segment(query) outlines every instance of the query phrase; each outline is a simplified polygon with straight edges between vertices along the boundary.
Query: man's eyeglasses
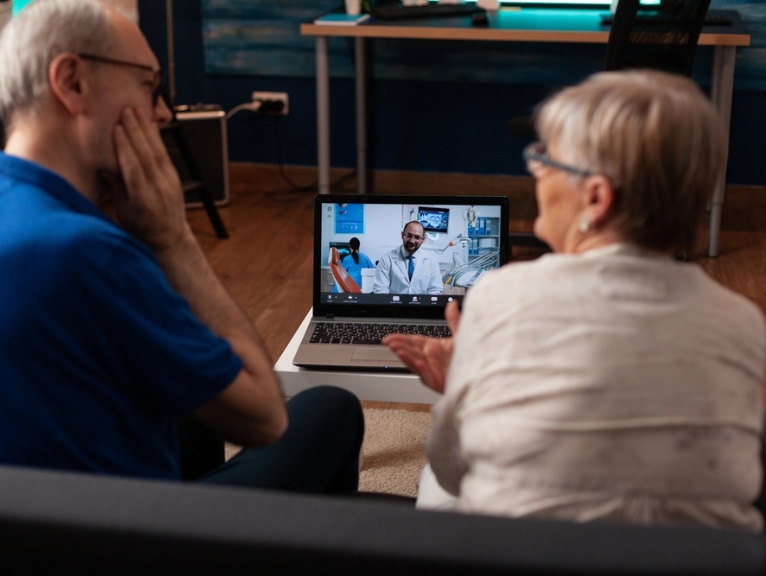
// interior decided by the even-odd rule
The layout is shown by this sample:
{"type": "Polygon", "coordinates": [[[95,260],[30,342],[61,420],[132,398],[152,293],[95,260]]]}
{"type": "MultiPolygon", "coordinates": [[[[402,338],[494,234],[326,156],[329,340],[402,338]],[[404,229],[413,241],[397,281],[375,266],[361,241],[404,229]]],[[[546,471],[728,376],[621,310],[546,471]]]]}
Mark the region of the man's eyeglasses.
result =
{"type": "Polygon", "coordinates": [[[154,67],[149,65],[131,62],[88,54],[81,53],[77,55],[82,59],[102,63],[135,68],[150,72],[154,75],[154,85],[151,96],[153,106],[156,106],[161,95],[163,76],[163,70],[159,67],[154,67]]]}
{"type": "Polygon", "coordinates": [[[587,169],[583,169],[559,162],[553,159],[547,154],[546,145],[541,142],[533,142],[524,148],[522,155],[527,164],[528,171],[534,176],[538,175],[542,166],[547,166],[573,174],[583,178],[595,175],[596,173],[587,169]]]}
{"type": "Polygon", "coordinates": [[[424,236],[408,233],[403,232],[402,235],[405,238],[411,240],[419,241],[423,239],[425,237],[424,236]]]}

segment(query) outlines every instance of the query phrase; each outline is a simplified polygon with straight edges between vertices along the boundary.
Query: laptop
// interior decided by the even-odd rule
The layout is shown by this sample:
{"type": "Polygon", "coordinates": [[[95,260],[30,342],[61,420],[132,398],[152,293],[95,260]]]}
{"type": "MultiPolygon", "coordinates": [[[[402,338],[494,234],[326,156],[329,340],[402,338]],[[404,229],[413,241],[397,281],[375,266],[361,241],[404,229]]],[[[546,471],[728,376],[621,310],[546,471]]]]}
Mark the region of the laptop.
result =
{"type": "Polygon", "coordinates": [[[316,196],[314,208],[313,316],[292,362],[297,366],[316,369],[394,371],[408,371],[403,363],[379,340],[384,333],[423,331],[427,334],[449,335],[443,309],[452,301],[461,303],[466,293],[483,274],[506,263],[508,250],[508,199],[504,196],[437,196],[421,195],[389,196],[329,195],[316,196]],[[420,242],[411,279],[402,258],[408,256],[403,244],[407,240],[412,251],[412,240],[420,242]],[[409,236],[402,234],[405,226],[414,221],[422,225],[408,225],[409,236]]]}

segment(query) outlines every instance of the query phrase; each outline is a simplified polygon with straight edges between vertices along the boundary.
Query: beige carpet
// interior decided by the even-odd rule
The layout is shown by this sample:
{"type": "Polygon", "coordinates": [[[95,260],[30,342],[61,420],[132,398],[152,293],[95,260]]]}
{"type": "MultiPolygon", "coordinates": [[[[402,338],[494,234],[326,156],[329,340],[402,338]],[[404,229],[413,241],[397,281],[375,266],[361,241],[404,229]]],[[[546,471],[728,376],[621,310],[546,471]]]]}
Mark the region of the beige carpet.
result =
{"type": "MultiPolygon", "coordinates": [[[[424,447],[431,421],[430,413],[399,410],[364,408],[365,436],[362,449],[363,453],[363,464],[360,476],[359,491],[385,493],[413,497],[417,496],[417,483],[420,473],[426,462],[424,447]]],[[[226,454],[227,459],[239,452],[239,447],[227,443],[226,454]]]]}
{"type": "Polygon", "coordinates": [[[417,496],[417,483],[420,473],[426,462],[424,447],[426,438],[431,424],[431,416],[429,412],[414,412],[402,410],[374,409],[364,408],[366,432],[363,447],[363,464],[360,476],[360,491],[386,493],[413,497],[417,496]]]}

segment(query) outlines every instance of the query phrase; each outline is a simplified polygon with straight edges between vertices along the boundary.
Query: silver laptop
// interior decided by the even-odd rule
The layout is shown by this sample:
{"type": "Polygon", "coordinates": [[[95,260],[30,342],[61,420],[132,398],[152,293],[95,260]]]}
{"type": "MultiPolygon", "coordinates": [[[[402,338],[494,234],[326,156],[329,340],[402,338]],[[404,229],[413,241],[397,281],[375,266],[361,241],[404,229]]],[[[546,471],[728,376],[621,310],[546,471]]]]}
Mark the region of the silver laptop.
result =
{"type": "Polygon", "coordinates": [[[504,264],[507,258],[508,200],[503,196],[389,196],[321,195],[315,198],[314,232],[313,316],[293,361],[296,366],[321,369],[379,370],[406,371],[406,367],[390,350],[379,342],[382,335],[392,332],[415,332],[439,336],[449,335],[444,316],[445,305],[455,300],[460,303],[471,286],[485,273],[504,264]],[[414,247],[413,242],[421,244],[414,253],[413,269],[409,270],[407,257],[414,247]]]}

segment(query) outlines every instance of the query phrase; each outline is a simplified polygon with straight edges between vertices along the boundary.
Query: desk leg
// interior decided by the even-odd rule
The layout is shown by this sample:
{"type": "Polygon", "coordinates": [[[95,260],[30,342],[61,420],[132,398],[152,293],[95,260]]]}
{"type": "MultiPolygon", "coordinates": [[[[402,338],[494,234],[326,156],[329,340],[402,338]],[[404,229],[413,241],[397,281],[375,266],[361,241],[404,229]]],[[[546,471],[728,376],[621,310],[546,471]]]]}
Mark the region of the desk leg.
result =
{"type": "Polygon", "coordinates": [[[366,194],[368,181],[367,172],[367,156],[366,85],[366,62],[365,39],[358,36],[355,40],[355,80],[356,102],[356,135],[358,190],[358,194],[366,194]]]}
{"type": "Polygon", "coordinates": [[[715,188],[711,201],[710,199],[708,256],[717,258],[719,250],[718,245],[726,182],[725,170],[728,160],[729,135],[731,110],[732,104],[736,47],[732,46],[716,46],[714,49],[711,92],[711,98],[718,110],[723,124],[725,144],[725,155],[724,169],[715,188]]]}
{"type": "Polygon", "coordinates": [[[330,190],[330,113],[329,90],[329,70],[328,37],[317,36],[315,40],[317,111],[317,154],[318,188],[320,194],[329,194],[330,190]]]}

